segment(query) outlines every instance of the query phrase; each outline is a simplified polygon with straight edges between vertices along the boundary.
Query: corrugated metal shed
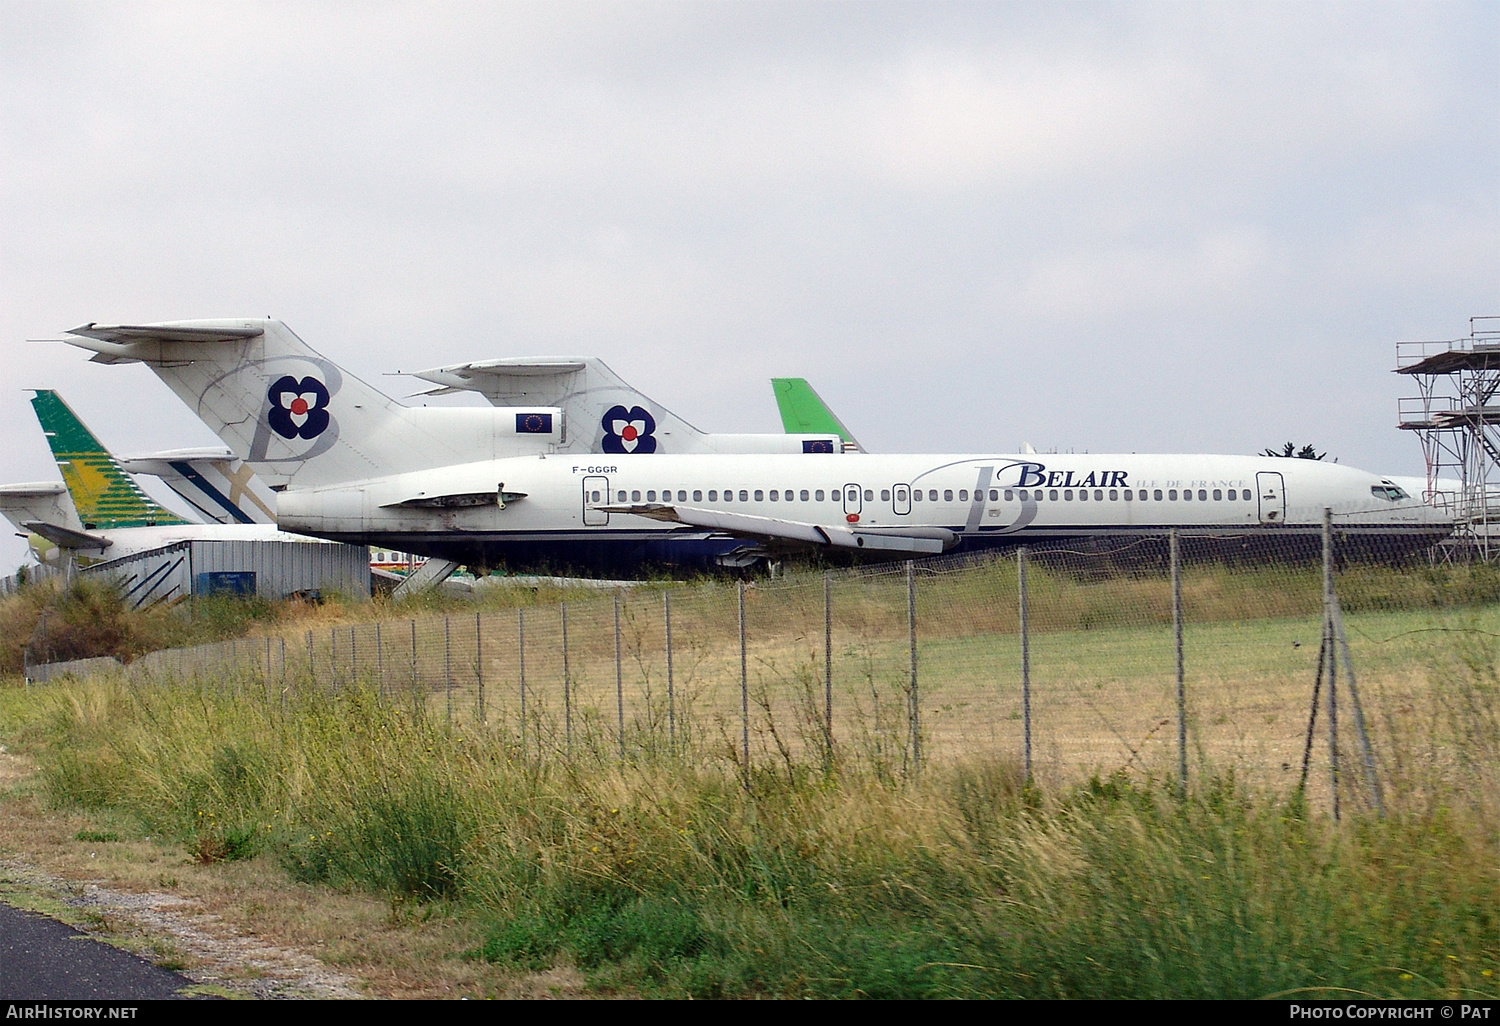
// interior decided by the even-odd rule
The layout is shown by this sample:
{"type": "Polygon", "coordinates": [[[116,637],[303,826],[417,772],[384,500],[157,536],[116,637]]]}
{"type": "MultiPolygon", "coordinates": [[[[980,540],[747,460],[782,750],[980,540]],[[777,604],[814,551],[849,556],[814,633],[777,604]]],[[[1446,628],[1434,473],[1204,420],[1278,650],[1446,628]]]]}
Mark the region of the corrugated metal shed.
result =
{"type": "Polygon", "coordinates": [[[132,605],[139,608],[180,600],[190,595],[229,593],[276,599],[299,593],[328,595],[335,592],[357,598],[370,595],[369,553],[365,547],[317,542],[191,540],[93,565],[83,573],[113,576],[120,580],[132,605]]]}

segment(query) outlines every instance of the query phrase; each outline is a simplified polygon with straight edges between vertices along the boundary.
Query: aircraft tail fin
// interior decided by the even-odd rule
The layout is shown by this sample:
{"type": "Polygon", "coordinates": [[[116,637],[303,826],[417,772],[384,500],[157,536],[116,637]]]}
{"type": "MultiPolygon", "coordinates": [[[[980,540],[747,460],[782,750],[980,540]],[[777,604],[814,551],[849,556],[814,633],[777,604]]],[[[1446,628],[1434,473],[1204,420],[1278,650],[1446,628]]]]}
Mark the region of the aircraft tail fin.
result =
{"type": "MultiPolygon", "coordinates": [[[[493,458],[495,427],[504,419],[475,409],[407,408],[315,352],[282,322],[267,318],[165,322],[135,325],[87,324],[70,330],[70,343],[96,353],[93,360],[100,363],[143,362],[169,386],[272,491],[289,486],[308,487],[398,473],[444,463],[493,458]]],[[[531,439],[544,446],[553,436],[546,431],[529,434],[514,417],[516,444],[531,439]]]]}
{"type": "Polygon", "coordinates": [[[789,433],[837,433],[843,440],[846,448],[861,452],[865,451],[840,419],[836,416],[805,378],[772,378],[772,385],[785,431],[789,433]]]}
{"type": "Polygon", "coordinates": [[[275,524],[275,496],[245,463],[228,450],[176,450],[119,459],[121,466],[131,474],[149,474],[162,480],[203,516],[205,521],[226,524],[275,524]]]}
{"type": "Polygon", "coordinates": [[[84,531],[84,526],[78,515],[65,484],[54,481],[0,485],[0,514],[19,531],[31,532],[30,524],[39,523],[51,524],[74,531],[84,531]]]}
{"type": "Polygon", "coordinates": [[[103,528],[183,524],[188,522],[149,498],[54,390],[36,390],[32,404],[83,526],[103,528]]]}

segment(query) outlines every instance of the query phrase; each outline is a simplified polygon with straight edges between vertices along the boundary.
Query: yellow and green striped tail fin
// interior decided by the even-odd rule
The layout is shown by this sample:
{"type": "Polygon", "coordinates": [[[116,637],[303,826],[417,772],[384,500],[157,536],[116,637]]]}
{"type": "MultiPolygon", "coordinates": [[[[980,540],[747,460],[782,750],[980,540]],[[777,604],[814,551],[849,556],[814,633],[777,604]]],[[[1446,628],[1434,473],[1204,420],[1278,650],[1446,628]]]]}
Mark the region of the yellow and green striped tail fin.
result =
{"type": "Polygon", "coordinates": [[[188,522],[155,502],[144,493],[54,390],[37,390],[32,404],[80,518],[88,529],[184,524],[188,522]]]}

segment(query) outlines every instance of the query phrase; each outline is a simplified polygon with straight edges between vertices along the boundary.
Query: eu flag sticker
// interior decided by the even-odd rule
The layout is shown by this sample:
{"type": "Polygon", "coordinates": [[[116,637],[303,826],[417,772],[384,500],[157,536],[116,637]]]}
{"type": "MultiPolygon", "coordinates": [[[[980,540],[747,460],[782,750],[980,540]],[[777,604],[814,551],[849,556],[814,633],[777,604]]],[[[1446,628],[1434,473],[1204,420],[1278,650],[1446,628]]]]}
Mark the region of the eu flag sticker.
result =
{"type": "Polygon", "coordinates": [[[516,418],[516,433],[521,434],[526,433],[549,434],[553,432],[553,417],[551,413],[517,413],[516,418]]]}
{"type": "Polygon", "coordinates": [[[804,454],[812,453],[834,453],[834,448],[831,440],[804,440],[802,444],[804,454]]]}

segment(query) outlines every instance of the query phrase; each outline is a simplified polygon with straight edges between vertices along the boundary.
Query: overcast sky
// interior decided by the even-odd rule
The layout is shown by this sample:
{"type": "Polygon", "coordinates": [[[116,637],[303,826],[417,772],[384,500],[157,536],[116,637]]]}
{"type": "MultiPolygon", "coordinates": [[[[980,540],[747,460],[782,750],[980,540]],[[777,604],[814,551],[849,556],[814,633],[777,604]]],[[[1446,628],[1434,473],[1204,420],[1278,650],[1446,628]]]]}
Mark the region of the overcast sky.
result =
{"type": "MultiPolygon", "coordinates": [[[[98,367],[72,347],[25,344],[82,323],[273,315],[348,369],[404,397],[416,386],[381,374],[482,357],[595,354],[648,394],[706,430],[780,430],[768,377],[807,376],[869,449],[892,451],[1209,451],[1246,454],[1291,439],[1373,471],[1421,473],[1417,440],[1396,430],[1395,340],[1464,336],[1470,317],[1500,310],[1500,3],[1061,4],[781,3],[76,4],[0,2],[0,482],[57,478],[22,389],[56,387],[112,449],[133,452],[217,442],[144,368],[98,367]]],[[[0,567],[20,562],[23,542],[4,539],[0,567]]]]}

